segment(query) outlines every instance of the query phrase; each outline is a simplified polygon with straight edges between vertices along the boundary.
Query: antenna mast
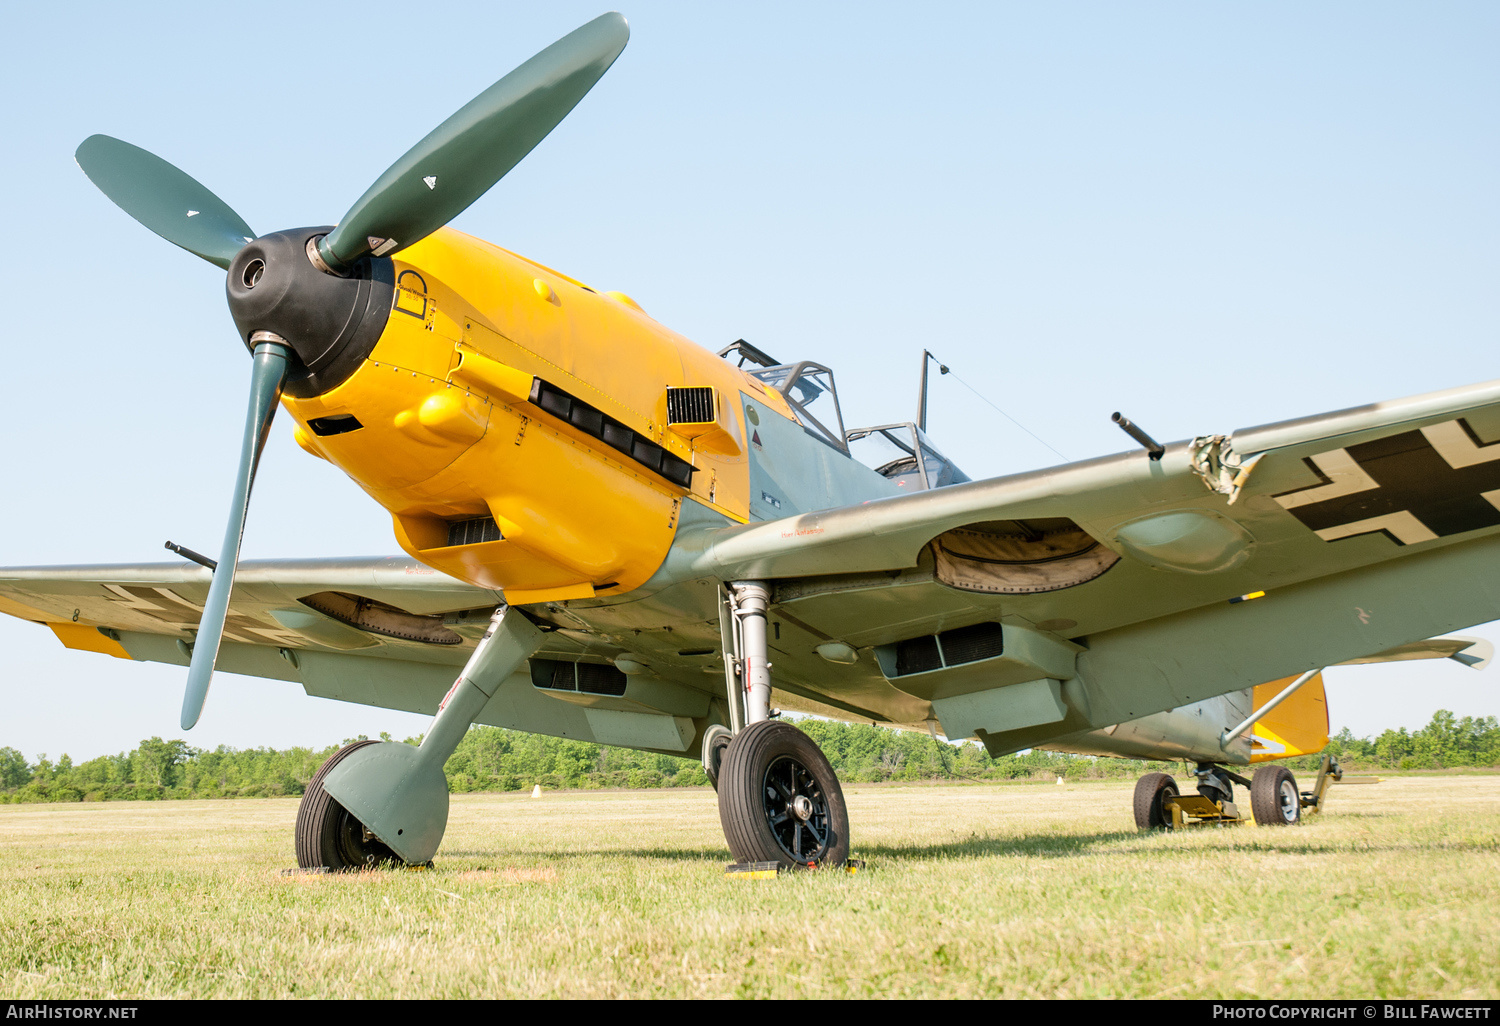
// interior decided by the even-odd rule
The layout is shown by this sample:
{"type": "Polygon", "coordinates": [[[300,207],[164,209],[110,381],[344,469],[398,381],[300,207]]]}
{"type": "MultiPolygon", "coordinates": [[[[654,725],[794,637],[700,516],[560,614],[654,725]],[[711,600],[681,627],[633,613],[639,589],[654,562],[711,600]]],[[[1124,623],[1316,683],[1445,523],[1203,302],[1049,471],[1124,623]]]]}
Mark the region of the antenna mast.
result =
{"type": "Polygon", "coordinates": [[[919,389],[919,405],[917,423],[917,428],[925,434],[928,390],[928,361],[938,362],[940,374],[945,375],[949,373],[949,368],[941,363],[928,351],[924,349],[922,356],[919,389]]]}

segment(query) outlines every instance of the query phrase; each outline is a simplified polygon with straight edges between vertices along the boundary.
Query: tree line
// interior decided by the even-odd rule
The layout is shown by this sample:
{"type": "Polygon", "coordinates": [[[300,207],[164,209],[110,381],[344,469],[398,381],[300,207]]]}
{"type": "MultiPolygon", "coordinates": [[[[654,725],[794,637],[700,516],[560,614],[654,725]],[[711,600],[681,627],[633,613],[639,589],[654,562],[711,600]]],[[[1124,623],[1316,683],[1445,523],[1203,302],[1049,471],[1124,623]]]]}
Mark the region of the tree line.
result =
{"type": "MultiPolygon", "coordinates": [[[[16,748],[0,747],[0,803],[300,796],[320,765],[350,739],[323,749],[195,749],[183,741],[152,737],[128,752],[75,764],[66,753],[54,762],[41,754],[33,765],[16,748]]],[[[453,792],[608,788],[651,788],[708,785],[700,761],[490,727],[472,728],[444,767],[453,792]]],[[[806,719],[797,722],[820,746],[843,782],[909,781],[1133,778],[1151,769],[1171,769],[1173,764],[1075,756],[1041,751],[991,758],[978,744],[951,745],[926,735],[868,725],[806,719]]],[[[1500,726],[1495,717],[1462,717],[1441,709],[1427,726],[1415,731],[1387,730],[1376,738],[1355,738],[1347,727],[1331,739],[1328,748],[1349,769],[1429,769],[1500,766],[1500,726]]],[[[1297,771],[1315,770],[1321,757],[1310,756],[1288,762],[1297,771]]]]}

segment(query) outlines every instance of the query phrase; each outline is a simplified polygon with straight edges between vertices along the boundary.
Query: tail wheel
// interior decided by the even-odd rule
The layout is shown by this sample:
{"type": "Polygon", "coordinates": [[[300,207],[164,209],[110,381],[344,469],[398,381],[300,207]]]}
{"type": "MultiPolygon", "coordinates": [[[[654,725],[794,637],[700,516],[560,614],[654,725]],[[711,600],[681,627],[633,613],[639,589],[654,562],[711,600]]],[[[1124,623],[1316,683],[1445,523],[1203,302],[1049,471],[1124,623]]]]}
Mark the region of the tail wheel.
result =
{"type": "Polygon", "coordinates": [[[1135,822],[1139,830],[1172,829],[1172,821],[1170,813],[1163,806],[1168,799],[1177,797],[1180,793],[1175,779],[1166,773],[1153,772],[1140,778],[1135,788],[1133,806],[1135,822]]]}
{"type": "Polygon", "coordinates": [[[1301,801],[1293,774],[1282,765],[1261,765],[1252,777],[1251,804],[1254,819],[1258,825],[1267,826],[1294,825],[1300,821],[1301,801]]]}
{"type": "Polygon", "coordinates": [[[840,865],[847,860],[850,848],[847,810],[837,778],[826,757],[810,737],[789,724],[768,720],[752,724],[735,736],[724,753],[719,771],[718,794],[721,823],[733,856],[740,862],[778,862],[785,866],[840,865]]]}
{"type": "Polygon", "coordinates": [[[326,868],[330,871],[346,871],[400,863],[401,859],[388,847],[376,838],[368,836],[363,824],[358,821],[323,789],[323,780],[333,767],[355,750],[379,742],[366,740],[353,743],[339,750],[322,765],[309,783],[300,803],[295,828],[295,848],[299,866],[304,869],[326,868]]]}

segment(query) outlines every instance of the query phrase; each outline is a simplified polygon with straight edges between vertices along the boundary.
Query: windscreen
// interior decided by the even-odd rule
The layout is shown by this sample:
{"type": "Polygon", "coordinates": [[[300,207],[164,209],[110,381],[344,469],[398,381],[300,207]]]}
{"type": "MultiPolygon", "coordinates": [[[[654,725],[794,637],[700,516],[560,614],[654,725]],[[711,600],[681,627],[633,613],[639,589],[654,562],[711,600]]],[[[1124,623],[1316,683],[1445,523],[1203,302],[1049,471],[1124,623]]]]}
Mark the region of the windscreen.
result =
{"type": "Polygon", "coordinates": [[[809,433],[837,449],[847,451],[842,422],[832,371],[825,367],[805,361],[794,365],[782,365],[751,373],[756,377],[781,392],[793,408],[798,420],[809,433]]]}

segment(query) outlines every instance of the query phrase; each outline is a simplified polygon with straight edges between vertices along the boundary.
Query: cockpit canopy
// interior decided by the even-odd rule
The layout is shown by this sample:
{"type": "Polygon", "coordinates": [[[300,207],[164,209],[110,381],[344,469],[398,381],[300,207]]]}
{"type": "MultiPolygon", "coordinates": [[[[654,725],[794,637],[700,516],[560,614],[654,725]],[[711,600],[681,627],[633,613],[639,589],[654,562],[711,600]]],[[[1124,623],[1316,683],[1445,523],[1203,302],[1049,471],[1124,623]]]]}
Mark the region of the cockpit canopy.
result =
{"type": "Polygon", "coordinates": [[[794,364],[780,365],[748,372],[781,393],[794,410],[798,420],[810,434],[837,449],[848,452],[832,370],[807,360],[794,364]]]}
{"type": "Polygon", "coordinates": [[[967,482],[972,480],[935,448],[913,422],[852,429],[846,434],[851,456],[893,482],[904,491],[919,491],[967,482]]]}
{"type": "Polygon", "coordinates": [[[739,340],[718,353],[722,357],[738,356],[738,366],[782,394],[806,431],[814,437],[847,455],[848,450],[832,370],[809,360],[784,365],[746,341],[739,340]],[[747,363],[754,364],[755,368],[746,368],[747,363]]]}

